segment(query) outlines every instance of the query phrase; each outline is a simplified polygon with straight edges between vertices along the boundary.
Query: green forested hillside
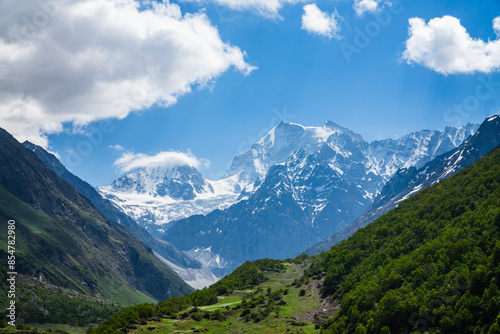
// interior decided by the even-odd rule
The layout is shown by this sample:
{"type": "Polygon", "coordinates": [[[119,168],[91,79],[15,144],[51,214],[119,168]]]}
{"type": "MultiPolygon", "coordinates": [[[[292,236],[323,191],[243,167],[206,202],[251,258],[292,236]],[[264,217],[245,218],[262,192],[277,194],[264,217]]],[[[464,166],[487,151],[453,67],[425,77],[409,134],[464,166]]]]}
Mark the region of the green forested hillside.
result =
{"type": "Polygon", "coordinates": [[[325,333],[390,333],[420,332],[439,333],[500,333],[500,294],[499,290],[500,276],[500,149],[497,149],[467,169],[411,197],[367,227],[355,233],[352,237],[319,256],[313,263],[308,271],[309,275],[327,271],[322,291],[324,295],[331,296],[341,303],[340,311],[323,326],[325,333]]]}

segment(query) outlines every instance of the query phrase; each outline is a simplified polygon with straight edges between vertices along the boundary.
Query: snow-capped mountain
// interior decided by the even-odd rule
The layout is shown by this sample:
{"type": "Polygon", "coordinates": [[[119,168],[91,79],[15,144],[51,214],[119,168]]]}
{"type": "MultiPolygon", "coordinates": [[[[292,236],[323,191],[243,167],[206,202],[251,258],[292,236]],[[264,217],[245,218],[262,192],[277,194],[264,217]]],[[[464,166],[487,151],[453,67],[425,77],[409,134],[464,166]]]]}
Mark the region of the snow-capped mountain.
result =
{"type": "MultiPolygon", "coordinates": [[[[102,195],[113,202],[156,236],[168,228],[167,223],[196,215],[205,215],[217,209],[223,210],[243,199],[248,199],[262,183],[271,167],[286,163],[296,153],[303,152],[301,163],[296,162],[296,169],[306,168],[308,156],[343,181],[360,189],[364,199],[373,200],[385,184],[400,167],[420,166],[431,160],[437,155],[458,146],[463,139],[475,132],[477,125],[470,124],[461,128],[447,128],[442,131],[425,130],[407,135],[399,139],[390,139],[368,143],[359,135],[348,129],[328,121],[323,127],[307,127],[291,123],[281,123],[247,151],[235,158],[224,179],[216,181],[206,179],[194,167],[185,165],[170,167],[141,168],[124,175],[110,185],[98,188],[102,195]]],[[[306,185],[301,191],[295,191],[295,195],[308,192],[306,185]]],[[[315,202],[308,206],[322,206],[315,202]]]]}
{"type": "Polygon", "coordinates": [[[437,157],[419,168],[415,167],[401,168],[390,181],[386,184],[369,209],[359,217],[346,229],[329,237],[306,251],[310,256],[328,250],[335,244],[346,239],[359,229],[367,225],[396,206],[402,201],[424,189],[454,174],[471,165],[500,145],[500,116],[496,115],[487,118],[481,125],[475,134],[464,141],[460,146],[437,157]]]}
{"type": "Polygon", "coordinates": [[[171,221],[180,219],[197,214],[206,214],[216,209],[223,209],[234,203],[238,197],[241,190],[234,177],[216,181],[205,179],[194,167],[187,165],[179,165],[177,166],[140,168],[121,177],[110,185],[99,188],[100,193],[114,203],[144,226],[153,234],[157,233],[156,228],[161,230],[163,225],[171,221]]]}
{"type": "Polygon", "coordinates": [[[420,167],[437,156],[456,147],[477,130],[479,124],[469,124],[460,128],[448,127],[441,131],[437,130],[424,130],[406,135],[401,138],[376,141],[369,143],[365,142],[361,136],[348,129],[328,121],[323,127],[305,127],[299,124],[287,123],[281,123],[247,151],[235,158],[225,177],[236,177],[241,187],[249,192],[253,190],[255,181],[264,177],[271,166],[283,163],[296,151],[302,150],[307,154],[323,151],[331,156],[330,167],[338,172],[354,178],[360,175],[360,171],[364,169],[364,178],[357,181],[368,193],[373,198],[381,188],[396,172],[400,168],[415,166],[420,167]]]}
{"type": "Polygon", "coordinates": [[[373,208],[377,209],[384,207],[385,212],[394,207],[400,202],[421,190],[442,180],[471,165],[482,157],[486,155],[500,144],[500,115],[488,117],[481,125],[476,133],[472,136],[468,138],[458,147],[446,153],[439,156],[419,169],[414,167],[400,169],[392,180],[388,182],[380,195],[376,199],[373,204],[373,208]]]}
{"type": "Polygon", "coordinates": [[[413,167],[419,168],[436,157],[453,149],[458,146],[468,137],[472,135],[477,131],[479,124],[469,124],[460,128],[446,127],[443,131],[433,130],[424,130],[406,135],[399,139],[387,139],[370,143],[370,154],[374,165],[379,174],[384,178],[385,182],[392,178],[398,169],[413,167]]]}
{"type": "Polygon", "coordinates": [[[128,228],[138,239],[150,247],[160,256],[165,259],[178,266],[193,269],[201,269],[201,263],[194,261],[188,256],[169,243],[157,239],[153,237],[142,227],[136,222],[117,208],[109,201],[101,197],[97,191],[89,184],[67,170],[59,160],[55,156],[39,146],[31,143],[26,140],[22,145],[29,150],[34,152],[43,163],[50,169],[76,189],[79,193],[87,198],[92,202],[93,206],[106,216],[109,219],[128,228]]]}
{"type": "Polygon", "coordinates": [[[111,186],[116,190],[123,192],[131,192],[148,194],[152,196],[169,197],[175,200],[191,200],[195,198],[197,194],[205,193],[214,191],[212,187],[194,167],[187,165],[181,165],[167,168],[162,167],[142,168],[125,175],[113,182],[111,186]]]}
{"type": "Polygon", "coordinates": [[[361,136],[332,122],[328,122],[322,127],[305,127],[298,124],[282,122],[258,142],[252,145],[250,149],[236,157],[226,174],[226,177],[237,176],[241,185],[251,188],[256,180],[264,178],[270,167],[285,162],[295,152],[302,149],[307,155],[318,151],[323,145],[329,141],[331,146],[339,155],[348,156],[351,154],[341,145],[337,145],[335,138],[343,136],[350,137],[351,141],[358,142],[364,142],[361,136]]]}
{"type": "Polygon", "coordinates": [[[447,128],[443,131],[423,131],[411,134],[399,139],[367,143],[358,135],[329,121],[323,128],[304,127],[296,124],[282,123],[248,151],[236,158],[226,176],[237,177],[241,185],[252,188],[253,192],[247,193],[245,199],[225,210],[217,210],[205,216],[195,216],[176,222],[165,234],[163,238],[184,250],[200,247],[209,248],[225,260],[238,263],[263,257],[284,258],[293,256],[328,236],[344,229],[357,217],[368,208],[389,178],[393,176],[399,167],[423,164],[440,152],[460,144],[459,140],[474,132],[478,126],[471,125],[458,129],[447,128]],[[266,171],[265,178],[260,177],[266,171]]]}

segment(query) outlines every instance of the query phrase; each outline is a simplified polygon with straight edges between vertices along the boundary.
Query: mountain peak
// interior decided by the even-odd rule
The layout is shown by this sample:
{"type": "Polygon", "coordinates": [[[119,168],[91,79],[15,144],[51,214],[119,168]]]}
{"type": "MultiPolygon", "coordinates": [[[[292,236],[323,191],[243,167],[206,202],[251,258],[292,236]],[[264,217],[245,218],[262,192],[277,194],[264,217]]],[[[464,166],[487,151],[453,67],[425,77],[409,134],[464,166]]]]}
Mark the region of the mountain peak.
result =
{"type": "Polygon", "coordinates": [[[489,128],[497,128],[500,123],[500,115],[494,115],[487,118],[486,119],[480,126],[478,132],[480,129],[489,128]]]}
{"type": "Polygon", "coordinates": [[[343,127],[332,121],[329,121],[325,122],[325,123],[323,127],[332,129],[336,129],[347,130],[347,129],[343,127]]]}
{"type": "Polygon", "coordinates": [[[282,121],[275,127],[277,128],[281,128],[298,127],[303,128],[305,127],[300,124],[291,122],[284,121],[282,121]]]}
{"type": "Polygon", "coordinates": [[[328,121],[324,124],[323,129],[325,129],[332,130],[337,132],[341,132],[346,134],[351,137],[351,139],[357,142],[364,142],[364,140],[362,136],[349,129],[338,124],[332,121],[328,121]]]}
{"type": "Polygon", "coordinates": [[[261,139],[263,140],[267,137],[271,135],[276,134],[283,133],[283,134],[287,133],[296,134],[297,132],[301,132],[305,130],[305,127],[297,123],[285,122],[282,121],[273,129],[264,137],[261,139]]]}

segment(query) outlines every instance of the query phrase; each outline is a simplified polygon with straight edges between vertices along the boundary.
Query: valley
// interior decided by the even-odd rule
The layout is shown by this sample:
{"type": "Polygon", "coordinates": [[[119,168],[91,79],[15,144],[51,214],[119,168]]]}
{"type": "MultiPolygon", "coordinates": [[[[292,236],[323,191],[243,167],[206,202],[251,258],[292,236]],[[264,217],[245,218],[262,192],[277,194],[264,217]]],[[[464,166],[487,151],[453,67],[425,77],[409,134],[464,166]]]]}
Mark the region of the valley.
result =
{"type": "Polygon", "coordinates": [[[89,333],[96,334],[117,330],[176,332],[253,333],[257,332],[274,333],[294,332],[301,333],[408,333],[425,332],[496,333],[500,331],[498,302],[500,293],[497,283],[499,279],[500,237],[500,148],[498,148],[469,167],[405,200],[395,209],[382,216],[370,225],[355,232],[352,237],[311,259],[304,254],[293,260],[261,260],[247,262],[209,288],[153,306],[143,305],[127,309],[89,333]]]}

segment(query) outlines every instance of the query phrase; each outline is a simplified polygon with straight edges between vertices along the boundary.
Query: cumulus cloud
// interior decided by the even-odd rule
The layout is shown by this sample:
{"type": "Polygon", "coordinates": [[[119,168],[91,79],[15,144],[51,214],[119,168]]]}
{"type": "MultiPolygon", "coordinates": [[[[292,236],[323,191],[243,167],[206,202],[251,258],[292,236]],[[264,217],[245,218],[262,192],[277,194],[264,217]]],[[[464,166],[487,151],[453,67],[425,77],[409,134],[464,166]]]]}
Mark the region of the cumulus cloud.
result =
{"type": "Polygon", "coordinates": [[[303,7],[304,11],[302,18],[302,29],[303,29],[310,33],[315,34],[329,38],[335,37],[340,38],[338,34],[340,30],[338,20],[339,16],[337,12],[330,14],[323,12],[318,8],[316,4],[308,4],[303,7]]]}
{"type": "Polygon", "coordinates": [[[157,167],[172,168],[178,166],[189,166],[197,168],[204,167],[209,167],[210,163],[207,159],[197,159],[191,152],[185,153],[174,151],[164,151],[152,156],[142,153],[124,152],[119,159],[116,160],[113,165],[119,169],[121,173],[126,173],[139,168],[153,168],[157,167]]]}
{"type": "Polygon", "coordinates": [[[285,4],[295,4],[300,2],[304,2],[306,0],[180,0],[186,2],[193,2],[209,4],[215,3],[216,5],[223,6],[227,7],[233,10],[243,11],[244,10],[251,10],[256,12],[266,17],[271,18],[280,18],[279,11],[285,4]]]}
{"type": "Polygon", "coordinates": [[[232,67],[246,75],[255,68],[245,61],[245,53],[235,46],[221,40],[219,33],[204,13],[183,14],[178,5],[168,2],[141,2],[130,0],[50,0],[30,1],[2,0],[0,4],[0,110],[0,126],[7,129],[20,140],[26,139],[46,147],[48,143],[45,135],[62,131],[65,122],[76,126],[107,118],[123,118],[133,111],[144,109],[156,104],[167,106],[174,104],[180,96],[190,92],[193,86],[205,86],[210,84],[220,75],[232,67]]]}
{"type": "Polygon", "coordinates": [[[380,4],[383,0],[355,0],[354,3],[353,7],[355,11],[358,16],[363,16],[365,13],[370,12],[376,12],[381,9],[380,8],[380,4]]]}
{"type": "MultiPolygon", "coordinates": [[[[445,75],[449,74],[482,72],[487,73],[500,70],[500,39],[486,42],[480,39],[472,38],[467,31],[461,24],[459,19],[451,16],[442,16],[444,17],[431,19],[427,25],[422,18],[411,18],[409,21],[409,37],[406,42],[406,49],[402,57],[410,64],[415,63],[429,68],[437,72],[445,75]]],[[[498,36],[500,33],[500,17],[496,17],[493,22],[493,27],[498,36]]]]}

